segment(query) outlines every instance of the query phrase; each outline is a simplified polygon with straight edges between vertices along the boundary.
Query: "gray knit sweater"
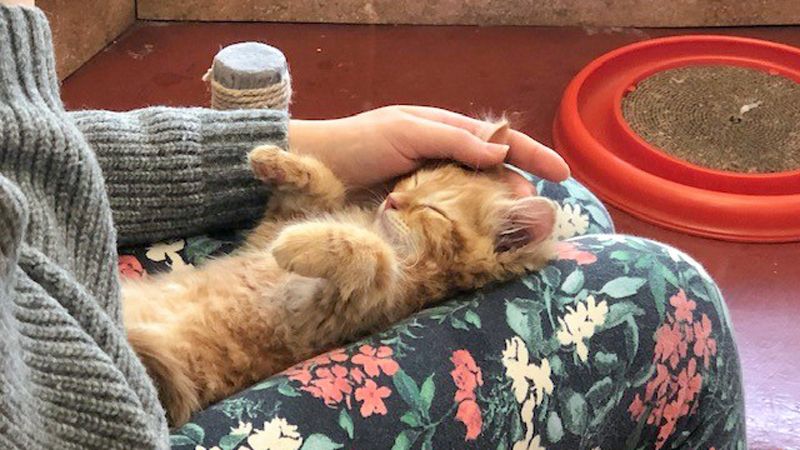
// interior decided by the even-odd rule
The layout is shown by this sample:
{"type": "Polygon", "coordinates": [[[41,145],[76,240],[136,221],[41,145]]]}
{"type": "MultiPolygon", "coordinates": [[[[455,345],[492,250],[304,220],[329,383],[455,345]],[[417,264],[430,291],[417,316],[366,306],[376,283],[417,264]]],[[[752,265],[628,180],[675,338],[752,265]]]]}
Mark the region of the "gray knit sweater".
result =
{"type": "Polygon", "coordinates": [[[90,111],[66,113],[60,101],[48,24],[40,10],[0,6],[0,449],[114,449],[167,448],[167,426],[154,388],[126,340],[120,317],[120,295],[116,264],[116,244],[141,242],[205,231],[211,228],[238,226],[259,216],[266,198],[263,189],[253,180],[245,163],[245,152],[259,143],[285,144],[287,119],[285,113],[265,110],[220,112],[201,109],[152,108],[126,113],[90,111]]]}

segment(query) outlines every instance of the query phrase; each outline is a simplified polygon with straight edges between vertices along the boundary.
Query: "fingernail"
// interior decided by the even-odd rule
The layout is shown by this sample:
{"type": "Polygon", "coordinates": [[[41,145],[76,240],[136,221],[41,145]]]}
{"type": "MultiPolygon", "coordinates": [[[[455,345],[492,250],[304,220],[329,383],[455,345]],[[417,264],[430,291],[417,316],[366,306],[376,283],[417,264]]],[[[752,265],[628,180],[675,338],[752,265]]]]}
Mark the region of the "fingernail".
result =
{"type": "Polygon", "coordinates": [[[510,149],[510,145],[499,144],[495,144],[491,143],[486,145],[490,152],[498,156],[502,156],[503,161],[504,161],[510,149]]]}

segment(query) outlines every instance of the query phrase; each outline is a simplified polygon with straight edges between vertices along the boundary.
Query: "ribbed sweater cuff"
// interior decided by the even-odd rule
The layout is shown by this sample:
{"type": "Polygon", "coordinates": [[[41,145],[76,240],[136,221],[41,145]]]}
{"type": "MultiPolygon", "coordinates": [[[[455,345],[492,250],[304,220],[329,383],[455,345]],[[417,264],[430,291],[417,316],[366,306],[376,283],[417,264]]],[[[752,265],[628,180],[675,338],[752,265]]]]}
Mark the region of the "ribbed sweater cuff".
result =
{"type": "Polygon", "coordinates": [[[51,42],[51,35],[46,16],[38,9],[23,7],[10,7],[0,5],[0,103],[18,103],[37,104],[54,111],[62,111],[63,107],[60,100],[58,82],[51,42]]]}
{"type": "Polygon", "coordinates": [[[155,107],[127,113],[99,111],[81,111],[69,113],[95,152],[103,171],[120,244],[133,244],[189,235],[217,229],[247,226],[263,214],[268,193],[266,187],[255,179],[247,163],[246,154],[257,145],[270,144],[286,147],[288,117],[285,112],[269,110],[220,111],[196,108],[167,108],[155,107]]]}

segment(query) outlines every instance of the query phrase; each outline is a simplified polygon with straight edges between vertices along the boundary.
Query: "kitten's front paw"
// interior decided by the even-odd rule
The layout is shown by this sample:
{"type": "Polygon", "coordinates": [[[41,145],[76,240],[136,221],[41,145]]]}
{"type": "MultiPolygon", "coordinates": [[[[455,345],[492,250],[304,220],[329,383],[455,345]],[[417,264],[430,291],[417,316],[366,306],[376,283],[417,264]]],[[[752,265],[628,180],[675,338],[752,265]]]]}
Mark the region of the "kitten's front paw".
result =
{"type": "Polygon", "coordinates": [[[308,185],[311,177],[309,171],[297,156],[287,152],[278,147],[270,145],[257,147],[250,152],[249,159],[253,172],[261,181],[275,184],[279,187],[284,186],[289,186],[296,189],[302,189],[308,185]]]}
{"type": "Polygon", "coordinates": [[[308,227],[308,224],[289,226],[282,232],[278,236],[273,243],[271,248],[271,252],[279,267],[287,271],[310,277],[321,277],[325,275],[314,270],[314,260],[318,260],[324,256],[316,249],[313,240],[313,234],[306,234],[303,229],[308,227]]]}
{"type": "Polygon", "coordinates": [[[347,224],[333,223],[309,222],[290,226],[284,229],[274,241],[271,252],[280,267],[285,270],[309,277],[326,279],[332,282],[345,294],[374,287],[386,286],[392,279],[396,271],[393,251],[380,237],[359,227],[347,224]]]}

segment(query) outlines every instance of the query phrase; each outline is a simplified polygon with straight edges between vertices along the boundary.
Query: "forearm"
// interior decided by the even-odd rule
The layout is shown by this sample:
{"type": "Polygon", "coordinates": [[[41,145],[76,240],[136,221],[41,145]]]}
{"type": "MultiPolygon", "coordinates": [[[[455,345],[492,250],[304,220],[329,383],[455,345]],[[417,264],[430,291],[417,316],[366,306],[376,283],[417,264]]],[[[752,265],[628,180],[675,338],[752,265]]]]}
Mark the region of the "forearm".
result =
{"type": "Polygon", "coordinates": [[[254,147],[263,144],[286,146],[287,113],[270,110],[220,111],[196,108],[148,108],[125,113],[101,111],[78,111],[69,114],[95,152],[103,172],[120,244],[130,244],[193,234],[215,229],[245,226],[263,213],[267,195],[266,187],[254,178],[247,164],[246,154],[254,147]]]}

